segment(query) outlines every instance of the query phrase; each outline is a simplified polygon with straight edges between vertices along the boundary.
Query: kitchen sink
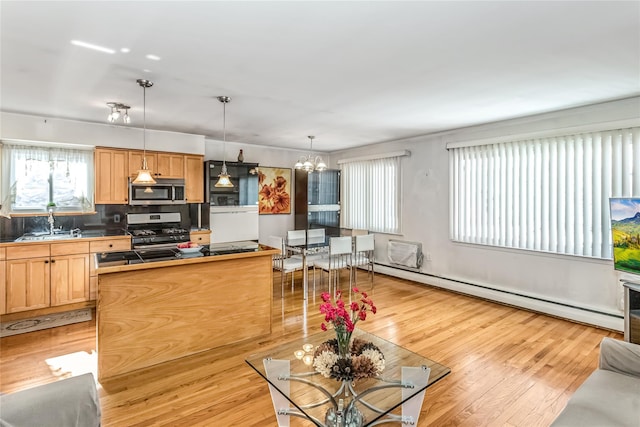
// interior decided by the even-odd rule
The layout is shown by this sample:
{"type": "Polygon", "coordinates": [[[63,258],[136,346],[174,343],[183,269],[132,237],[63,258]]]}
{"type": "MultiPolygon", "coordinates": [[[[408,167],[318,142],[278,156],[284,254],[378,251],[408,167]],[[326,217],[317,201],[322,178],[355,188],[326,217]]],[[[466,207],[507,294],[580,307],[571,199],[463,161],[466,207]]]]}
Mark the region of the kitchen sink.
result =
{"type": "Polygon", "coordinates": [[[23,241],[43,241],[56,240],[73,239],[81,237],[80,233],[71,234],[71,232],[66,232],[62,233],[57,233],[52,235],[47,233],[27,233],[20,237],[15,240],[16,242],[23,241]]]}

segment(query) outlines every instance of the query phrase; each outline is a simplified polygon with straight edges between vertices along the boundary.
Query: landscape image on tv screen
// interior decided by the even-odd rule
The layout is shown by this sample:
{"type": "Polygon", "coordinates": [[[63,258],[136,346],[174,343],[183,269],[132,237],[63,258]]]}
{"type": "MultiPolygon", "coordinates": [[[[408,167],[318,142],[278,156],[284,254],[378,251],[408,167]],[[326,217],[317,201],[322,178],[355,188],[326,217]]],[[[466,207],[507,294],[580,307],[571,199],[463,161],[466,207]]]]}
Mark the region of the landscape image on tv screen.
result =
{"type": "Polygon", "coordinates": [[[640,275],[640,198],[612,198],[610,201],[610,207],[613,249],[614,266],[616,270],[624,271],[640,275]]]}

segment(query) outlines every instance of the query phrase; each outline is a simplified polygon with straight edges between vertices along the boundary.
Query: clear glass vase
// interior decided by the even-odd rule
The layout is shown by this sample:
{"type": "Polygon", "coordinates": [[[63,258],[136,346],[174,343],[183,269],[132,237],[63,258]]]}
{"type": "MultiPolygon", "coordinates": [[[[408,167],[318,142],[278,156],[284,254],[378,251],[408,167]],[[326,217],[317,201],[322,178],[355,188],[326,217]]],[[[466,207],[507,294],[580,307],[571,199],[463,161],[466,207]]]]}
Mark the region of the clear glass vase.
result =
{"type": "Polygon", "coordinates": [[[341,358],[346,358],[350,357],[350,344],[351,336],[352,332],[348,332],[344,327],[335,330],[338,347],[338,356],[341,358]]]}

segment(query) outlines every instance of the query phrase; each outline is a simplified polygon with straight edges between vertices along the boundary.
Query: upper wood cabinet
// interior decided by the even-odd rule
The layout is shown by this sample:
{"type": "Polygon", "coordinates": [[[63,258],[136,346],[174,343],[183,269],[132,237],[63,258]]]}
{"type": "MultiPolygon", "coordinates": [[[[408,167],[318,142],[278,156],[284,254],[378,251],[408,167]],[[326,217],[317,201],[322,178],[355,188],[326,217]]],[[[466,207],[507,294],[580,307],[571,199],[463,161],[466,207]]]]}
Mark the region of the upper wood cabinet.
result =
{"type": "Polygon", "coordinates": [[[147,158],[147,165],[153,177],[157,178],[176,179],[180,179],[184,178],[185,158],[185,154],[162,152],[147,151],[145,156],[144,151],[130,150],[128,158],[129,164],[129,177],[133,177],[137,176],[137,172],[142,166],[143,157],[147,158]]]}
{"type": "Polygon", "coordinates": [[[128,180],[129,158],[128,151],[124,150],[101,148],[96,148],[95,153],[95,204],[128,204],[128,180]]]}
{"type": "Polygon", "coordinates": [[[125,150],[98,147],[95,153],[95,204],[128,204],[128,178],[134,178],[142,166],[143,156],[147,161],[147,166],[155,178],[184,179],[187,203],[204,203],[204,156],[176,153],[147,151],[137,150],[125,150]]]}
{"type": "Polygon", "coordinates": [[[157,155],[156,171],[154,176],[161,178],[180,179],[185,177],[185,155],[174,153],[161,153],[160,151],[157,155]]]}
{"type": "Polygon", "coordinates": [[[128,150],[128,176],[134,178],[137,176],[137,172],[142,168],[142,161],[145,156],[147,161],[147,166],[153,176],[156,172],[157,166],[157,154],[154,152],[146,151],[146,155],[143,151],[133,150],[128,150]]]}
{"type": "Polygon", "coordinates": [[[186,199],[187,203],[204,203],[204,156],[198,155],[185,155],[184,170],[186,199]]]}

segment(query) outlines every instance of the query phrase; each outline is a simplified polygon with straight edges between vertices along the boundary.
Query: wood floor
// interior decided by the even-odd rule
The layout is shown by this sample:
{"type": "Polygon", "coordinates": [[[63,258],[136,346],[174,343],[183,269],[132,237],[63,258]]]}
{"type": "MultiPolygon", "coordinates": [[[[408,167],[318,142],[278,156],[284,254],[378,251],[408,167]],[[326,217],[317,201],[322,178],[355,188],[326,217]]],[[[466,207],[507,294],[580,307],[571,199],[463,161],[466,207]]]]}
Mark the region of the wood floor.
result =
{"type": "MultiPolygon", "coordinates": [[[[562,409],[573,392],[597,366],[599,341],[606,336],[622,339],[621,334],[522,310],[383,275],[376,275],[373,299],[379,309],[377,314],[358,324],[360,328],[394,342],[451,368],[451,374],[427,390],[418,426],[547,426],[562,409]]],[[[261,340],[242,343],[188,357],[177,362],[151,368],[118,382],[99,384],[104,426],[277,426],[267,385],[244,361],[244,356],[257,350],[320,331],[321,316],[318,311],[320,289],[311,292],[307,306],[303,302],[299,276],[294,291],[285,284],[284,300],[280,298],[280,281],[276,272],[274,278],[273,330],[271,335],[261,340]]],[[[7,393],[96,369],[95,321],[2,338],[0,342],[0,392],[7,393]]],[[[311,424],[292,417],[291,426],[306,426],[311,424]]],[[[238,306],[240,310],[251,316],[251,307],[238,306]]],[[[368,290],[361,273],[361,289],[368,290]]]]}

